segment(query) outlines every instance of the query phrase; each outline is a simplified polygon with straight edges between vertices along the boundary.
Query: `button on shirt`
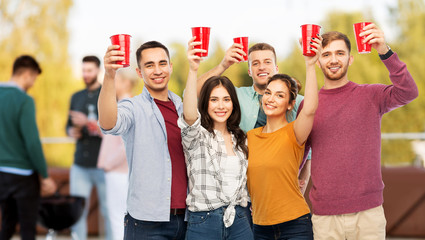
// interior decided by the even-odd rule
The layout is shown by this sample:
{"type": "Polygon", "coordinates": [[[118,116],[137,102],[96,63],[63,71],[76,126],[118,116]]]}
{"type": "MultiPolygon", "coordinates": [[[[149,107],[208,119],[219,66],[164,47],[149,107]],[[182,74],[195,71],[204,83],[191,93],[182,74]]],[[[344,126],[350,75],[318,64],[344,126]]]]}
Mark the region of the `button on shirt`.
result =
{"type": "MultiPolygon", "coordinates": [[[[138,220],[151,221],[169,221],[170,213],[171,182],[172,174],[171,164],[167,141],[167,133],[164,119],[160,111],[153,98],[145,87],[141,94],[132,98],[122,100],[118,105],[117,123],[112,130],[101,130],[106,134],[121,135],[125,143],[127,159],[129,166],[129,188],[127,202],[127,210],[130,215],[138,220]]],[[[174,104],[179,115],[182,113],[182,102],[180,97],[170,91],[168,91],[168,97],[174,104]]]]}

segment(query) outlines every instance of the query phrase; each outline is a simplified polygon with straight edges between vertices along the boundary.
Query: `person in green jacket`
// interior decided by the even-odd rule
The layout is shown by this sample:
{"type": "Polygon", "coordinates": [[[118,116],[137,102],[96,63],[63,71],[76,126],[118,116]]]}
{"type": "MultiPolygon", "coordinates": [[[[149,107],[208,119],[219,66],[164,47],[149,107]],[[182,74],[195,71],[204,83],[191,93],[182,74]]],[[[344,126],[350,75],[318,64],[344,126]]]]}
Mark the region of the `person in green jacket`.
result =
{"type": "Polygon", "coordinates": [[[42,195],[48,195],[53,194],[56,190],[56,185],[54,181],[48,177],[46,162],[43,153],[35,118],[35,107],[33,99],[25,92],[32,87],[36,79],[41,73],[41,69],[35,59],[30,56],[24,55],[17,58],[13,65],[13,69],[11,78],[9,82],[0,83],[0,194],[1,216],[0,239],[5,240],[10,239],[15,232],[16,225],[19,221],[21,240],[31,240],[35,239],[36,231],[36,223],[40,198],[40,184],[42,195]]]}

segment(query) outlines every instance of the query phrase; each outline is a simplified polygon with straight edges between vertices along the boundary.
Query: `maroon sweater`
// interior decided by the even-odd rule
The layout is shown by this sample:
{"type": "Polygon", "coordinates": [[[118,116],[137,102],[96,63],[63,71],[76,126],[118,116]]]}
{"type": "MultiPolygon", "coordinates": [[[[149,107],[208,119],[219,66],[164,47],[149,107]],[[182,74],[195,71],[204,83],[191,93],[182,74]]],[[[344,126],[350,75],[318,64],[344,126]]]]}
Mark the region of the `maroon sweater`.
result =
{"type": "Polygon", "coordinates": [[[410,102],[418,96],[418,89],[405,64],[399,60],[398,56],[394,53],[391,57],[383,61],[389,72],[393,85],[371,84],[357,84],[352,81],[337,89],[320,89],[319,94],[319,105],[315,115],[314,125],[307,144],[312,147],[311,175],[313,186],[310,192],[310,199],[312,203],[313,213],[319,215],[334,215],[358,212],[378,206],[383,203],[383,190],[384,186],[381,175],[381,119],[383,114],[410,102]]]}

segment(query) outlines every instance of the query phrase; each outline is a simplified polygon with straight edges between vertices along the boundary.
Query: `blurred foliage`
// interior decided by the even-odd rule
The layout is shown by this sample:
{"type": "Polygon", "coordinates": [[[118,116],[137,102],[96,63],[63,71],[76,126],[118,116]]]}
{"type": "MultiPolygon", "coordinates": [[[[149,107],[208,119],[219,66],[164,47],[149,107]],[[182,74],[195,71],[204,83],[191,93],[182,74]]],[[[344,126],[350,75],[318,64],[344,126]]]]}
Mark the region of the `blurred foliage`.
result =
{"type": "MultiPolygon", "coordinates": [[[[64,128],[66,120],[70,97],[72,93],[84,87],[81,79],[76,79],[72,74],[68,52],[68,32],[63,26],[67,25],[68,12],[72,4],[72,0],[55,1],[41,0],[28,0],[24,1],[8,0],[0,0],[0,48],[4,56],[0,59],[0,80],[7,80],[10,76],[13,61],[19,54],[33,54],[42,65],[43,72],[33,89],[29,93],[35,98],[37,109],[37,120],[42,137],[56,137],[65,136],[64,128]]],[[[408,69],[415,79],[421,93],[424,88],[425,69],[421,65],[425,51],[422,47],[422,41],[425,37],[425,9],[423,0],[400,0],[396,8],[387,10],[391,15],[393,30],[397,35],[394,41],[388,43],[403,61],[407,63],[408,69]]],[[[376,51],[363,55],[357,54],[352,24],[366,19],[374,21],[371,13],[343,12],[329,12],[327,17],[321,24],[324,31],[336,30],[347,34],[351,41],[354,62],[349,69],[349,79],[358,83],[376,83],[391,84],[387,70],[378,57],[376,51]]],[[[404,107],[395,110],[385,115],[382,121],[382,132],[423,132],[425,125],[424,96],[420,95],[416,100],[404,107]]],[[[188,62],[186,58],[186,44],[174,43],[169,46],[174,54],[172,55],[173,73],[169,85],[169,89],[181,96],[185,85],[188,71],[188,62]]],[[[410,141],[404,140],[382,140],[382,158],[383,164],[392,165],[400,163],[411,164],[415,156],[411,148],[410,141]]],[[[305,67],[304,60],[297,42],[294,42],[291,53],[278,61],[279,71],[290,75],[305,83],[305,67]]],[[[72,162],[74,148],[73,144],[44,144],[45,155],[50,165],[69,166],[72,162]]],[[[248,64],[244,62],[231,67],[223,74],[233,80],[236,86],[251,86],[252,81],[248,74],[248,64]]],[[[222,46],[218,42],[214,52],[210,52],[208,57],[201,64],[199,72],[201,74],[218,65],[222,59],[228,46],[222,46]]],[[[323,75],[318,67],[316,73],[322,84],[323,75]]],[[[137,86],[137,94],[142,90],[141,86],[137,86]]]]}
{"type": "MultiPolygon", "coordinates": [[[[66,28],[69,10],[72,5],[72,0],[53,1],[45,0],[0,0],[0,47],[2,54],[0,61],[0,79],[4,81],[10,78],[13,62],[16,57],[23,54],[29,54],[35,57],[40,64],[43,72],[37,80],[34,86],[28,93],[35,99],[37,114],[37,121],[41,137],[65,136],[65,126],[71,93],[83,87],[82,82],[75,79],[72,74],[72,70],[69,63],[68,44],[68,32],[66,28]]],[[[50,165],[59,166],[69,166],[73,159],[74,144],[44,144],[44,151],[50,165]]]]}

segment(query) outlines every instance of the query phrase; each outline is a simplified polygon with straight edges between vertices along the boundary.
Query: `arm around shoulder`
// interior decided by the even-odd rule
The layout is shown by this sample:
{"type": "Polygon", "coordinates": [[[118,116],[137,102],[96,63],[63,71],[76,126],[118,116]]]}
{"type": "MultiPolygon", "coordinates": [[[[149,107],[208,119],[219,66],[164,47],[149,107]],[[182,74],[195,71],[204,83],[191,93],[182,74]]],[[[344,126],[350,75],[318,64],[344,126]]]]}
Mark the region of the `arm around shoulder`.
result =
{"type": "Polygon", "coordinates": [[[223,74],[230,66],[243,60],[243,56],[247,53],[244,53],[243,49],[242,51],[243,47],[241,44],[237,44],[235,43],[227,50],[224,57],[220,63],[215,67],[204,74],[200,77],[198,78],[197,83],[197,94],[199,95],[203,85],[204,84],[206,80],[213,76],[219,76],[223,74]]]}

